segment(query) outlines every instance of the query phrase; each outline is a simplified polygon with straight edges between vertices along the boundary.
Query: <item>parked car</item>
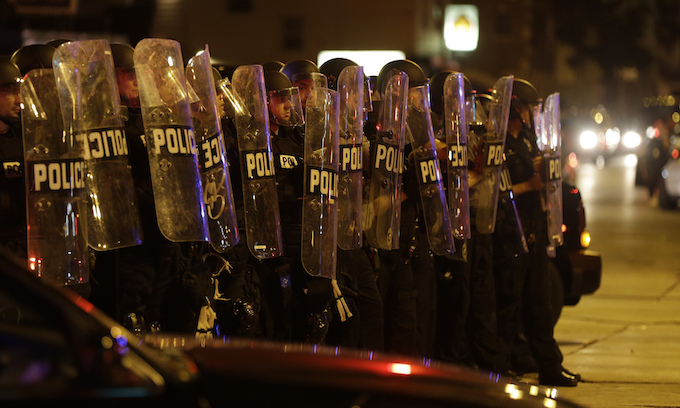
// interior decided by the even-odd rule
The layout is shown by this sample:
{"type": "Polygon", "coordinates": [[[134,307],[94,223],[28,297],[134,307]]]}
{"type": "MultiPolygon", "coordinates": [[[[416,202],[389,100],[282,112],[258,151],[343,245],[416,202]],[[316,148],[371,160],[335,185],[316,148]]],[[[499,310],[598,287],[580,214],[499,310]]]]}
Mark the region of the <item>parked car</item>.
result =
{"type": "Polygon", "coordinates": [[[563,213],[563,244],[555,248],[555,254],[551,259],[553,265],[558,273],[559,279],[553,281],[557,289],[557,303],[565,305],[576,305],[583,295],[592,294],[600,287],[602,271],[602,260],[600,254],[589,249],[590,241],[590,234],[586,227],[586,219],[585,210],[579,190],[568,178],[562,181],[563,213]]]}
{"type": "Polygon", "coordinates": [[[658,187],[658,199],[659,207],[663,209],[677,209],[680,198],[680,162],[678,150],[674,148],[673,155],[673,159],[669,160],[664,166],[661,173],[661,178],[658,187]]]}
{"type": "Polygon", "coordinates": [[[354,407],[577,407],[568,401],[556,397],[555,389],[511,382],[509,378],[485,375],[465,368],[431,361],[413,360],[397,356],[304,344],[290,344],[230,338],[200,338],[155,334],[143,339],[133,335],[67,287],[56,287],[28,271],[21,262],[0,249],[0,372],[0,407],[58,406],[79,407],[258,407],[354,407]]]}

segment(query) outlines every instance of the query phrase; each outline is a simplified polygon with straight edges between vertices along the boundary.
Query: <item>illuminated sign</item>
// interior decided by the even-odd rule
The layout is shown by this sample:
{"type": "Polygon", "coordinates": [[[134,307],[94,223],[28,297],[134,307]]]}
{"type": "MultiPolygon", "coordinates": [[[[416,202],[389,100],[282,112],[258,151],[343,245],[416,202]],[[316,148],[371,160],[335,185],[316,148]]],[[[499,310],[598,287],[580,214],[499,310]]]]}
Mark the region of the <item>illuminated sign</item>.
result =
{"type": "Polygon", "coordinates": [[[473,5],[447,5],[445,10],[444,27],[444,38],[446,47],[451,50],[456,51],[471,51],[476,50],[479,36],[479,16],[477,7],[473,5]]]}
{"type": "Polygon", "coordinates": [[[326,50],[320,52],[317,59],[317,65],[320,66],[327,61],[336,58],[345,58],[350,60],[363,67],[365,76],[377,76],[384,65],[392,61],[406,59],[404,51],[392,50],[326,50]]]}

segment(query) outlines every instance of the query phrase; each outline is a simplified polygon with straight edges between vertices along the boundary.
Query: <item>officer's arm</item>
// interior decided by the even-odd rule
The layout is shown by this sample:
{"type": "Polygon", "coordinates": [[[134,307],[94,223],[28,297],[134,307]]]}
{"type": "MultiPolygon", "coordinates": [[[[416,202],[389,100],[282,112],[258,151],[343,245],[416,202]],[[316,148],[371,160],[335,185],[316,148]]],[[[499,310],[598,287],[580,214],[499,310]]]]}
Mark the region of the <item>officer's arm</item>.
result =
{"type": "Polygon", "coordinates": [[[513,184],[512,187],[514,195],[518,196],[528,192],[533,191],[541,190],[545,188],[545,186],[541,177],[539,173],[534,173],[530,179],[524,182],[513,184]]]}

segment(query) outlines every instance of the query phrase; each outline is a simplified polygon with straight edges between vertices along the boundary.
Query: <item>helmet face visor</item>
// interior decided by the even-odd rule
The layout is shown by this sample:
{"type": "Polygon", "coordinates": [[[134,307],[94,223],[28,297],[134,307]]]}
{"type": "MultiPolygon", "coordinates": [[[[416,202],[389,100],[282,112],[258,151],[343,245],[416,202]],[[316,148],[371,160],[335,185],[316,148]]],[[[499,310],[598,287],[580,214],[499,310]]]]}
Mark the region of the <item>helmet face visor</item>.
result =
{"type": "Polygon", "coordinates": [[[300,126],[304,124],[304,117],[299,88],[293,87],[280,90],[271,91],[267,93],[267,100],[271,118],[279,125],[288,126],[300,126]]]}
{"type": "Polygon", "coordinates": [[[247,114],[247,109],[245,104],[239,96],[234,91],[228,77],[216,82],[216,88],[218,103],[220,106],[220,115],[229,118],[233,119],[238,116],[243,116],[247,114]]]}

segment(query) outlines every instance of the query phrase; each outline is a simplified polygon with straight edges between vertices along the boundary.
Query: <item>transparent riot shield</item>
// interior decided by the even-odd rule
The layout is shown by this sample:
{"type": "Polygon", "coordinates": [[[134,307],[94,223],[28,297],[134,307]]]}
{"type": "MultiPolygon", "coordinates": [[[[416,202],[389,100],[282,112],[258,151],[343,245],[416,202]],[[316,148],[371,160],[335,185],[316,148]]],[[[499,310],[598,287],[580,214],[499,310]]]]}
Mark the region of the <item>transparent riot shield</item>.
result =
{"type": "Polygon", "coordinates": [[[375,248],[391,250],[398,249],[401,213],[403,164],[407,99],[408,95],[408,76],[402,71],[393,70],[389,74],[382,92],[382,102],[377,126],[378,130],[375,141],[371,142],[370,172],[371,172],[367,204],[365,208],[368,227],[364,227],[368,243],[375,248]]]}
{"type": "Polygon", "coordinates": [[[301,256],[303,267],[309,275],[335,279],[337,243],[337,219],[338,203],[337,198],[339,162],[338,158],[339,108],[339,97],[338,92],[318,87],[314,87],[308,96],[306,107],[306,119],[304,165],[305,169],[302,220],[301,256]]]}
{"type": "Polygon", "coordinates": [[[499,79],[493,87],[492,100],[489,105],[488,121],[484,137],[483,154],[483,165],[481,179],[479,183],[479,198],[476,219],[476,226],[478,231],[483,234],[489,234],[494,232],[498,199],[500,177],[503,160],[503,156],[511,98],[512,94],[513,76],[507,76],[499,79]]]}
{"type": "Polygon", "coordinates": [[[233,119],[237,116],[244,115],[247,113],[244,109],[244,104],[240,97],[235,93],[231,84],[228,78],[223,78],[216,83],[216,90],[218,99],[223,106],[224,110],[223,116],[226,118],[233,119]]]}
{"type": "Polygon", "coordinates": [[[53,58],[65,130],[74,136],[81,145],[87,169],[86,185],[88,197],[88,243],[95,250],[108,250],[142,244],[142,230],[128,154],[128,148],[121,111],[120,101],[112,56],[107,40],[88,40],[62,43],[56,50],[53,58]]]}
{"type": "Polygon", "coordinates": [[[188,241],[208,241],[209,237],[194,133],[190,110],[191,99],[187,90],[182,57],[179,42],[167,39],[150,39],[142,39],[135,48],[134,59],[145,131],[145,139],[148,153],[157,219],[160,230],[168,240],[177,242],[188,241]]]}
{"type": "Polygon", "coordinates": [[[548,141],[544,139],[545,134],[543,130],[543,124],[542,113],[543,101],[539,100],[536,104],[530,105],[530,111],[532,123],[531,129],[534,131],[537,138],[537,145],[540,151],[545,151],[545,147],[548,141]]]}
{"type": "Polygon", "coordinates": [[[339,157],[340,161],[338,177],[338,231],[337,238],[339,247],[348,250],[362,247],[363,243],[362,213],[363,199],[363,185],[362,181],[363,173],[363,158],[362,149],[363,141],[365,81],[362,66],[351,66],[346,68],[339,74],[337,86],[340,102],[339,157]]]}
{"type": "Polygon", "coordinates": [[[217,103],[216,89],[212,72],[208,47],[190,59],[186,68],[187,81],[196,93],[198,101],[192,104],[192,115],[195,135],[198,148],[198,154],[203,192],[203,201],[206,208],[209,234],[211,246],[218,252],[223,252],[237,244],[239,239],[231,182],[222,140],[223,138],[217,103]]]}
{"type": "Polygon", "coordinates": [[[545,164],[546,201],[549,244],[552,246],[560,246],[563,242],[563,235],[562,231],[563,217],[561,166],[561,136],[560,113],[560,97],[559,93],[553,93],[546,98],[543,114],[543,138],[546,142],[543,153],[545,164]]]}
{"type": "Polygon", "coordinates": [[[467,239],[471,238],[470,221],[468,172],[467,143],[469,125],[466,116],[466,103],[464,87],[464,75],[460,73],[453,73],[448,75],[444,85],[444,121],[448,154],[447,167],[449,215],[455,239],[467,239]]]}
{"type": "Polygon", "coordinates": [[[26,176],[29,268],[41,276],[58,285],[85,283],[89,281],[89,265],[87,235],[87,205],[85,183],[86,170],[80,146],[71,133],[64,132],[61,107],[53,69],[37,69],[27,73],[21,86],[21,94],[23,101],[22,119],[26,176]]]}
{"type": "Polygon", "coordinates": [[[312,72],[310,75],[313,82],[312,88],[328,88],[328,81],[327,77],[323,74],[322,73],[312,72]]]}
{"type": "Polygon", "coordinates": [[[512,249],[513,253],[517,254],[522,253],[528,253],[528,248],[521,221],[518,214],[514,198],[514,194],[512,188],[512,183],[509,171],[504,157],[499,185],[499,208],[505,221],[503,239],[503,243],[512,249]]]}
{"type": "Polygon", "coordinates": [[[266,95],[262,65],[258,65],[238,66],[232,77],[233,90],[243,102],[243,110],[237,114],[235,119],[238,137],[238,146],[240,154],[247,242],[251,253],[258,259],[277,257],[283,254],[281,227],[273,157],[269,134],[269,116],[266,104],[266,95]]]}
{"type": "Polygon", "coordinates": [[[443,184],[440,166],[436,151],[434,133],[432,125],[429,97],[429,85],[425,85],[410,88],[408,93],[407,122],[413,137],[412,154],[416,172],[421,199],[423,217],[431,251],[438,255],[453,254],[455,249],[446,197],[443,184]]]}

